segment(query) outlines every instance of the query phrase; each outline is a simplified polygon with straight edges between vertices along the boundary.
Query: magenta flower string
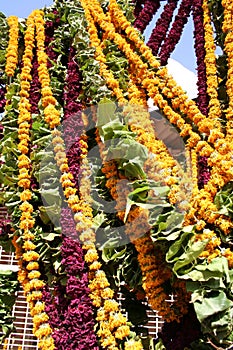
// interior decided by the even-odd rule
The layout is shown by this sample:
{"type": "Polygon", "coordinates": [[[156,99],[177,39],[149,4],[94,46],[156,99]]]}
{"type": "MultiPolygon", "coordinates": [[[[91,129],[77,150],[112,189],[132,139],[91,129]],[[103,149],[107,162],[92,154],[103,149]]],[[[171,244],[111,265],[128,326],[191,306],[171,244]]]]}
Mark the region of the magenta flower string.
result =
{"type": "Polygon", "coordinates": [[[6,90],[4,86],[2,84],[0,87],[0,113],[3,113],[4,111],[5,106],[6,102],[5,96],[6,92],[6,90]]]}
{"type": "Polygon", "coordinates": [[[159,53],[159,56],[161,61],[161,65],[166,65],[168,60],[168,59],[175,48],[176,45],[179,41],[181,37],[184,27],[188,20],[189,15],[190,15],[192,3],[192,0],[183,0],[180,6],[177,14],[170,30],[167,37],[166,37],[159,53]]]}
{"type": "Polygon", "coordinates": [[[144,5],[145,0],[134,0],[135,5],[134,8],[134,15],[136,19],[137,19],[139,15],[143,8],[143,3],[144,5]]]}
{"type": "Polygon", "coordinates": [[[194,44],[197,61],[197,72],[198,80],[197,84],[198,88],[198,95],[197,104],[200,110],[204,115],[208,116],[208,106],[209,100],[207,92],[206,72],[205,57],[206,54],[205,49],[204,27],[203,22],[203,17],[202,0],[197,0],[192,4],[192,9],[194,25],[194,40],[195,40],[194,44]]]}
{"type": "Polygon", "coordinates": [[[152,31],[151,35],[148,41],[147,46],[149,46],[155,56],[157,55],[162,43],[166,36],[169,27],[173,17],[174,12],[177,6],[178,0],[169,0],[167,4],[165,5],[160,17],[157,21],[155,27],[152,31]]]}
{"type": "Polygon", "coordinates": [[[80,145],[79,147],[80,136],[83,131],[83,124],[81,116],[82,106],[78,99],[81,89],[81,83],[80,85],[81,75],[77,64],[75,61],[75,50],[71,46],[69,57],[68,66],[64,96],[64,115],[63,128],[64,138],[66,146],[66,155],[67,155],[70,172],[73,174],[76,187],[78,190],[79,184],[80,163],[81,161],[80,154],[80,145]]]}
{"type": "Polygon", "coordinates": [[[63,237],[64,237],[61,249],[62,259],[62,263],[67,273],[66,294],[67,299],[69,302],[65,309],[62,310],[64,319],[60,325],[59,329],[55,329],[53,336],[56,341],[57,347],[62,350],[86,350],[90,349],[97,350],[99,349],[94,329],[95,322],[93,316],[94,312],[92,306],[92,302],[89,296],[90,291],[88,287],[88,273],[85,266],[83,252],[81,245],[77,239],[73,239],[76,235],[75,223],[70,208],[64,208],[61,213],[61,224],[63,237]]]}
{"type": "Polygon", "coordinates": [[[152,19],[155,13],[156,13],[160,6],[160,0],[146,0],[143,8],[141,12],[139,13],[137,18],[134,23],[134,27],[138,29],[140,32],[144,32],[145,29],[152,19]]]}
{"type": "Polygon", "coordinates": [[[198,185],[200,189],[204,187],[205,184],[207,184],[210,178],[210,169],[208,166],[208,158],[205,156],[199,156],[198,161],[198,185]]]}
{"type": "MultiPolygon", "coordinates": [[[[201,112],[206,116],[208,115],[208,110],[209,98],[207,92],[206,70],[205,59],[206,52],[205,49],[205,36],[204,32],[202,0],[196,0],[192,6],[192,10],[194,25],[194,44],[197,61],[197,70],[198,82],[197,80],[198,93],[197,104],[201,112]]],[[[206,183],[208,183],[210,176],[210,170],[208,166],[208,157],[198,156],[198,184],[199,188],[203,188],[206,183]]]]}

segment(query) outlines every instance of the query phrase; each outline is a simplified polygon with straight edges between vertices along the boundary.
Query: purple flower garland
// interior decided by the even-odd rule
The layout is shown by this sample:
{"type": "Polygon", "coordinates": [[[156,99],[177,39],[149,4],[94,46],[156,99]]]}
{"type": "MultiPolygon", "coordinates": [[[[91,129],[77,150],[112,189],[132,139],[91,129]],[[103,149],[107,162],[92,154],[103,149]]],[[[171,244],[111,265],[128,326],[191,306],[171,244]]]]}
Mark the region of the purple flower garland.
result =
{"type": "Polygon", "coordinates": [[[192,1],[193,0],[183,0],[179,8],[178,13],[176,16],[168,35],[164,41],[159,54],[161,62],[161,65],[166,65],[168,60],[176,45],[180,39],[183,29],[188,20],[189,15],[191,11],[192,1]]]}
{"type": "Polygon", "coordinates": [[[146,0],[144,6],[142,10],[138,15],[136,20],[134,23],[134,27],[138,29],[141,32],[143,32],[152,19],[154,14],[156,13],[160,6],[160,0],[146,0]]]}
{"type": "MultiPolygon", "coordinates": [[[[94,321],[91,298],[89,298],[88,277],[85,267],[82,249],[80,244],[77,240],[77,236],[72,215],[69,209],[62,209],[61,216],[61,223],[63,235],[63,240],[61,248],[62,262],[67,274],[67,281],[66,286],[56,285],[54,289],[54,295],[52,295],[48,289],[43,291],[43,296],[46,307],[45,309],[49,316],[49,320],[50,324],[53,329],[53,336],[57,349],[62,350],[87,350],[91,349],[95,350],[99,349],[94,331],[94,321]]],[[[65,91],[64,96],[64,120],[63,124],[64,130],[64,136],[68,150],[67,155],[70,165],[72,173],[79,174],[80,165],[75,162],[80,159],[79,141],[79,135],[75,136],[75,128],[79,130],[82,125],[80,116],[81,106],[76,100],[80,92],[81,87],[79,82],[80,78],[77,65],[74,60],[75,51],[72,48],[70,51],[65,91]]],[[[56,60],[57,56],[51,44],[53,40],[54,28],[59,22],[58,17],[55,22],[50,21],[46,22],[46,51],[50,60],[56,60]]],[[[51,62],[47,65],[51,66],[51,62]]]]}
{"type": "Polygon", "coordinates": [[[205,51],[205,43],[204,32],[203,17],[202,0],[197,0],[192,4],[192,9],[194,25],[194,38],[195,42],[194,44],[197,60],[198,90],[198,95],[197,104],[201,112],[206,116],[208,115],[208,106],[209,100],[207,92],[206,72],[205,57],[206,52],[205,51]]]}
{"type": "Polygon", "coordinates": [[[5,87],[1,85],[0,88],[0,113],[3,113],[4,111],[5,106],[6,102],[5,96],[6,92],[6,88],[5,87]]]}
{"type": "Polygon", "coordinates": [[[146,0],[136,0],[134,1],[135,3],[134,10],[134,14],[135,18],[137,18],[142,10],[143,9],[143,5],[145,1],[146,0]]]}
{"type": "MultiPolygon", "coordinates": [[[[197,59],[197,70],[198,80],[197,84],[198,88],[198,95],[197,104],[201,112],[206,116],[208,115],[208,110],[209,98],[207,92],[206,72],[205,57],[205,38],[203,20],[203,15],[202,0],[197,0],[192,4],[192,9],[194,25],[194,37],[195,41],[194,45],[197,59]]],[[[208,158],[203,156],[198,156],[198,182],[199,188],[203,188],[206,183],[208,183],[210,176],[210,170],[208,166],[208,158]]]]}
{"type": "Polygon", "coordinates": [[[157,21],[155,27],[152,31],[151,35],[148,41],[147,46],[151,48],[153,55],[157,55],[160,48],[162,42],[166,36],[168,29],[173,17],[174,12],[177,6],[178,0],[169,0],[167,4],[165,5],[162,13],[160,17],[157,21]]]}
{"type": "MultiPolygon", "coordinates": [[[[50,313],[48,309],[50,306],[53,316],[49,319],[52,321],[54,330],[53,335],[56,346],[59,350],[90,350],[88,349],[98,350],[97,340],[94,331],[95,322],[93,316],[93,312],[91,299],[89,298],[88,275],[85,266],[82,248],[78,240],[73,240],[76,236],[75,223],[72,216],[71,210],[68,208],[63,208],[61,214],[61,224],[63,236],[63,241],[61,249],[62,259],[62,263],[65,268],[67,275],[67,281],[64,293],[66,297],[65,303],[61,291],[58,294],[61,299],[56,301],[55,302],[58,307],[51,306],[47,303],[46,311],[50,313]]],[[[47,301],[49,301],[48,294],[47,295],[47,301]]]]}
{"type": "Polygon", "coordinates": [[[70,172],[73,174],[76,187],[78,190],[79,184],[80,162],[81,161],[80,154],[80,144],[79,146],[80,136],[83,131],[83,124],[81,116],[82,106],[80,102],[78,102],[78,98],[81,90],[81,86],[80,82],[81,78],[77,63],[75,61],[75,50],[71,46],[69,57],[68,68],[66,80],[66,85],[64,93],[64,117],[63,126],[64,138],[66,146],[66,155],[67,155],[70,172]]]}

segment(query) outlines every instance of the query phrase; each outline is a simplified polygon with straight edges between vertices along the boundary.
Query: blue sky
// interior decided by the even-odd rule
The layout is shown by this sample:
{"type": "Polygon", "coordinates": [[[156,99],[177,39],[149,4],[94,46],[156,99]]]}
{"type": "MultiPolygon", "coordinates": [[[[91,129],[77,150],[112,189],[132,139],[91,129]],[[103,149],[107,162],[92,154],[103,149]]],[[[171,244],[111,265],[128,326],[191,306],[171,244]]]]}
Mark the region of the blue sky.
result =
{"type": "MultiPolygon", "coordinates": [[[[183,33],[181,40],[177,46],[174,52],[171,57],[179,62],[187,68],[196,73],[196,61],[193,46],[193,31],[192,20],[190,20],[186,26],[183,33]]],[[[3,12],[6,16],[15,15],[24,18],[30,14],[32,10],[39,8],[43,8],[45,6],[49,6],[54,2],[51,0],[1,0],[0,7],[0,12],[3,12]]],[[[146,33],[146,37],[148,37],[154,23],[152,23],[146,33]]]]}

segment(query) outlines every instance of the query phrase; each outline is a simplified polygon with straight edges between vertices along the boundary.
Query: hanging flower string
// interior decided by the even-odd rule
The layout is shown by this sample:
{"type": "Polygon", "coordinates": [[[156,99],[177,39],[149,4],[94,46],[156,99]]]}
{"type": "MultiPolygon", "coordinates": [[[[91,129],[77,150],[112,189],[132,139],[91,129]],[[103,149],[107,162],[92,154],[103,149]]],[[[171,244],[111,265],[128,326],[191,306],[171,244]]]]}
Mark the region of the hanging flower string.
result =
{"type": "Polygon", "coordinates": [[[206,116],[208,115],[208,101],[209,101],[207,92],[206,73],[206,69],[205,58],[206,54],[205,45],[205,36],[203,22],[203,11],[202,6],[203,0],[198,0],[193,3],[192,7],[192,11],[194,27],[194,41],[195,39],[194,45],[197,61],[197,72],[198,82],[197,80],[198,95],[197,104],[201,112],[206,116]]]}
{"type": "Polygon", "coordinates": [[[43,349],[54,349],[54,344],[51,335],[51,329],[48,323],[48,317],[44,310],[44,303],[41,301],[42,297],[42,290],[44,283],[40,278],[39,265],[38,261],[40,257],[36,250],[36,246],[33,242],[35,236],[33,232],[33,228],[35,224],[35,220],[33,217],[33,207],[29,202],[32,197],[32,193],[30,189],[31,182],[30,179],[30,173],[31,162],[29,156],[30,128],[31,116],[29,98],[31,75],[34,41],[34,21],[37,19],[36,12],[32,12],[27,21],[27,27],[24,38],[25,40],[25,51],[22,59],[23,63],[20,86],[21,86],[20,95],[18,123],[18,136],[19,140],[18,149],[21,153],[18,158],[18,165],[19,171],[18,180],[18,184],[23,190],[20,194],[20,198],[22,202],[20,206],[21,214],[19,227],[22,231],[23,248],[25,252],[21,256],[20,266],[26,265],[26,269],[22,269],[19,275],[28,301],[30,305],[31,312],[33,319],[33,331],[39,340],[39,347],[43,349]]]}
{"type": "Polygon", "coordinates": [[[14,75],[17,66],[18,60],[18,38],[19,32],[18,17],[14,16],[10,16],[7,21],[8,21],[9,29],[9,42],[6,55],[6,62],[5,71],[8,76],[11,77],[14,75]]]}
{"type": "Polygon", "coordinates": [[[227,55],[228,69],[226,86],[229,102],[228,107],[226,111],[226,116],[227,122],[226,129],[227,133],[226,138],[231,145],[231,150],[233,150],[232,144],[233,128],[233,92],[232,88],[233,72],[233,55],[232,48],[233,42],[232,23],[233,9],[232,4],[230,0],[222,0],[222,5],[224,9],[224,18],[222,28],[222,32],[226,34],[224,43],[225,47],[225,51],[227,55]]]}
{"type": "Polygon", "coordinates": [[[158,55],[159,50],[163,41],[165,38],[175,10],[177,6],[178,0],[168,0],[168,2],[164,7],[163,11],[159,18],[156,22],[155,28],[152,31],[149,39],[147,43],[147,46],[151,48],[153,55],[158,55]]]}
{"type": "Polygon", "coordinates": [[[173,51],[181,36],[184,26],[187,22],[190,14],[192,4],[192,0],[182,0],[177,14],[170,30],[166,38],[165,39],[160,51],[159,54],[162,66],[167,64],[167,61],[169,57],[173,51]]]}
{"type": "Polygon", "coordinates": [[[152,19],[154,14],[156,13],[160,6],[160,0],[145,0],[145,2],[143,8],[140,13],[137,17],[134,23],[135,28],[136,28],[141,32],[143,32],[152,19]]]}
{"type": "Polygon", "coordinates": [[[221,118],[221,109],[220,102],[218,98],[218,84],[217,69],[215,53],[216,49],[216,46],[214,42],[214,36],[213,29],[211,24],[211,20],[210,13],[207,0],[203,0],[204,25],[205,39],[205,52],[206,52],[204,60],[206,67],[206,72],[207,92],[209,99],[208,114],[208,118],[212,123],[213,129],[221,131],[222,128],[220,120],[221,118]]]}
{"type": "MultiPolygon", "coordinates": [[[[61,136],[61,132],[54,128],[60,124],[60,112],[55,108],[56,100],[52,96],[52,92],[49,83],[49,77],[46,64],[47,57],[44,50],[44,36],[43,11],[38,14],[40,18],[36,25],[37,43],[38,50],[37,51],[39,66],[39,77],[42,88],[42,103],[45,108],[44,111],[46,121],[52,130],[55,158],[58,166],[63,174],[61,177],[61,181],[67,201],[69,205],[75,214],[74,218],[76,222],[76,230],[80,235],[80,239],[83,243],[82,248],[86,251],[85,256],[85,260],[88,264],[90,272],[89,279],[90,296],[95,307],[97,307],[97,321],[99,321],[99,328],[97,332],[102,346],[113,350],[118,349],[117,343],[117,339],[122,340],[130,334],[130,329],[125,318],[119,310],[119,305],[113,298],[114,293],[109,287],[109,283],[103,270],[101,270],[101,263],[98,262],[98,253],[95,246],[95,234],[92,228],[92,210],[89,204],[90,195],[89,190],[90,185],[88,180],[89,168],[86,158],[87,152],[87,143],[84,135],[80,142],[81,156],[83,164],[82,177],[80,184],[80,200],[76,192],[72,174],[69,172],[68,161],[65,152],[64,142],[61,136]]],[[[140,342],[135,341],[135,349],[142,349],[140,342]]]]}

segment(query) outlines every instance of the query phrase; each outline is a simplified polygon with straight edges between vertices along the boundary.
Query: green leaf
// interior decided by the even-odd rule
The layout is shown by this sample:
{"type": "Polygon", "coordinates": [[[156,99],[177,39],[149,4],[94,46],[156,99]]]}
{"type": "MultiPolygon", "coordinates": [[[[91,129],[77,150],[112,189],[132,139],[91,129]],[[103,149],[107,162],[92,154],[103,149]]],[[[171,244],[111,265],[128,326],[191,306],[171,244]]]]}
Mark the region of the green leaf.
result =
{"type": "Polygon", "coordinates": [[[213,296],[209,295],[207,296],[209,297],[202,297],[200,294],[200,298],[194,302],[194,306],[197,316],[198,320],[202,323],[205,319],[211,316],[227,309],[233,306],[233,302],[228,299],[224,291],[218,291],[220,292],[215,292],[213,296]]]}

